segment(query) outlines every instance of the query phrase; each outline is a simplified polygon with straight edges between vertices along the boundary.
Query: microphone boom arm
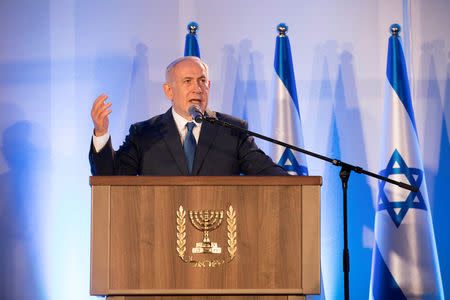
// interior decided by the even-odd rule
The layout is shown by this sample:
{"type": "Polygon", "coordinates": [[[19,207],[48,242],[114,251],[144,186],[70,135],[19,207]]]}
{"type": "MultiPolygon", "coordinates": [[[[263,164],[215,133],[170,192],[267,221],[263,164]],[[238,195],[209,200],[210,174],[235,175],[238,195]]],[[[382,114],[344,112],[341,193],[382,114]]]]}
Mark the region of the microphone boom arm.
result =
{"type": "Polygon", "coordinates": [[[341,161],[337,159],[333,159],[298,147],[285,143],[263,135],[233,125],[205,115],[203,113],[202,119],[210,123],[219,125],[227,128],[234,129],[247,134],[270,142],[305,154],[328,162],[336,166],[339,166],[349,171],[353,171],[357,173],[364,174],[390,183],[411,191],[416,192],[418,191],[418,188],[411,185],[388,178],[372,172],[367,171],[360,167],[349,164],[341,161]]]}

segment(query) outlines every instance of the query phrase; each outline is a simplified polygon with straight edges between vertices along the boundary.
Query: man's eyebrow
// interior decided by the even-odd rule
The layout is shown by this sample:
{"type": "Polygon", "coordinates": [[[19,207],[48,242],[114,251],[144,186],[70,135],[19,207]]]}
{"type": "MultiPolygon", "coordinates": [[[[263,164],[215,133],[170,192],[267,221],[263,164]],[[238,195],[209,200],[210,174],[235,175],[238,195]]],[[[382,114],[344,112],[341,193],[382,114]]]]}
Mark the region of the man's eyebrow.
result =
{"type": "MultiPolygon", "coordinates": [[[[183,80],[190,79],[194,79],[194,77],[190,76],[186,76],[181,79],[183,80]]],[[[203,75],[199,77],[197,78],[199,79],[204,79],[208,78],[204,75],[203,75]]]]}

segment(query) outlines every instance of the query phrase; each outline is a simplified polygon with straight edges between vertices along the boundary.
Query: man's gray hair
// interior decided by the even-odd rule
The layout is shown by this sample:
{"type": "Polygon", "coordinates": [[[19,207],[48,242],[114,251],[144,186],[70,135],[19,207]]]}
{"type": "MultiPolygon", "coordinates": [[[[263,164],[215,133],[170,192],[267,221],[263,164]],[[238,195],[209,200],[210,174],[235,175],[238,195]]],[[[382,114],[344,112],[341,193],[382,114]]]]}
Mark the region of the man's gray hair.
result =
{"type": "Polygon", "coordinates": [[[166,82],[170,82],[170,80],[173,74],[174,69],[177,64],[186,60],[189,60],[199,62],[205,69],[207,77],[208,75],[208,67],[206,63],[204,62],[199,58],[195,56],[184,56],[186,57],[181,57],[176,59],[169,64],[166,69],[165,78],[166,76],[166,82]]]}

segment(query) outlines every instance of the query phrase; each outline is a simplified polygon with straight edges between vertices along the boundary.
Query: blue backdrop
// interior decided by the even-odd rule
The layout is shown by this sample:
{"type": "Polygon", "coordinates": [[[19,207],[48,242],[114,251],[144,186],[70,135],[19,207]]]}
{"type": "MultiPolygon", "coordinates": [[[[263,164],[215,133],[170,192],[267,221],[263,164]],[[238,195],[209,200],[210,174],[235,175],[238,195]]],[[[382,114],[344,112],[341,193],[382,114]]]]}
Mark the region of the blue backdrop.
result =
{"type": "MultiPolygon", "coordinates": [[[[165,111],[170,104],[163,95],[162,86],[165,67],[172,59],[183,55],[187,23],[194,20],[201,26],[198,34],[202,58],[209,64],[211,81],[210,108],[249,119],[251,130],[268,133],[270,129],[265,121],[269,112],[276,31],[276,25],[282,21],[288,24],[302,122],[305,147],[322,154],[332,156],[377,172],[379,160],[387,48],[388,28],[393,23],[400,23],[411,86],[412,97],[427,182],[445,293],[450,281],[450,256],[444,251],[449,248],[450,152],[450,38],[448,34],[450,2],[446,0],[414,1],[302,1],[288,0],[282,2],[229,0],[215,3],[200,0],[136,1],[17,0],[0,2],[0,266],[0,293],[2,299],[89,299],[90,202],[89,169],[87,156],[92,130],[90,111],[93,100],[102,93],[109,95],[113,105],[110,127],[114,146],[120,145],[131,123],[165,111]]],[[[351,268],[350,276],[351,296],[356,299],[368,298],[369,289],[377,181],[352,173],[349,192],[349,241],[351,268]]],[[[323,162],[308,158],[309,175],[323,175],[322,200],[322,262],[324,298],[343,299],[341,258],[342,240],[342,208],[338,170],[323,162]]],[[[261,146],[267,150],[267,144],[259,141],[261,146]]]]}

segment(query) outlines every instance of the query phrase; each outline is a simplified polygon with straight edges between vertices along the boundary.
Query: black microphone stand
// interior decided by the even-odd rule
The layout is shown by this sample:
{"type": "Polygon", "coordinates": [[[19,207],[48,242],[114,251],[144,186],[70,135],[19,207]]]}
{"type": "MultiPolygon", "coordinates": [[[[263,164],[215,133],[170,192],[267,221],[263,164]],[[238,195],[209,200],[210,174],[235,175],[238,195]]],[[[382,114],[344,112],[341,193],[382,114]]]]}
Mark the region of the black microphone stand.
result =
{"type": "Polygon", "coordinates": [[[347,217],[347,197],[348,181],[351,171],[358,173],[367,175],[389,183],[394,184],[400,187],[414,192],[418,192],[418,188],[398,181],[393,180],[365,170],[360,167],[345,163],[337,159],[333,159],[292,145],[285,143],[263,135],[241,128],[206,115],[196,115],[194,118],[198,123],[204,120],[210,123],[229,128],[234,129],[247,134],[296,151],[328,162],[338,167],[341,167],[340,176],[342,184],[343,196],[343,220],[344,238],[343,261],[344,283],[345,300],[349,300],[349,274],[350,268],[349,257],[348,240],[347,217]]]}

